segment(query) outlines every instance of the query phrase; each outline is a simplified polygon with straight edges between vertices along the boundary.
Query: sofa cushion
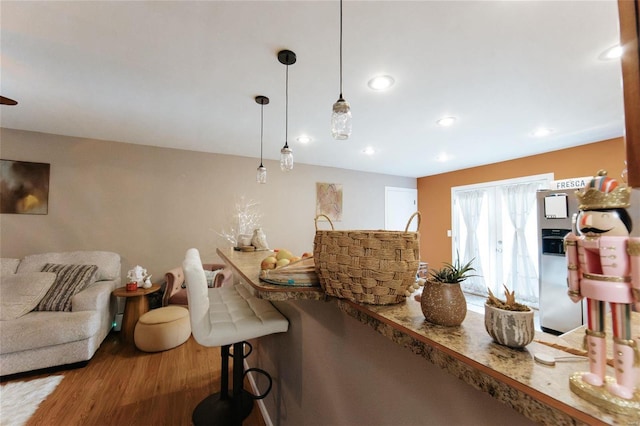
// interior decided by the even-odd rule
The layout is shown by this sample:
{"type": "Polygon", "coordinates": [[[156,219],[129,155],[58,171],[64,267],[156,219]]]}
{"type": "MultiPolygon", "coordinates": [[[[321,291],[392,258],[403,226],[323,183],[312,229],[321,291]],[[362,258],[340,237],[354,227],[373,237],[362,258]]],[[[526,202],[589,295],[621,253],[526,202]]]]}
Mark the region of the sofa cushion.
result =
{"type": "Polygon", "coordinates": [[[101,313],[97,311],[63,312],[33,311],[15,320],[9,321],[0,321],[0,353],[3,354],[39,348],[44,348],[87,339],[98,333],[101,323],[100,319],[101,313]]]}
{"type": "Polygon", "coordinates": [[[95,281],[95,277],[98,267],[95,265],[71,265],[51,264],[47,263],[43,268],[42,272],[54,272],[56,276],[55,282],[38,304],[36,310],[43,311],[71,311],[71,298],[77,293],[82,290],[88,285],[95,281]]]}
{"type": "Polygon", "coordinates": [[[0,258],[0,275],[16,274],[17,269],[20,262],[20,259],[8,258],[0,258]]]}
{"type": "MultiPolygon", "coordinates": [[[[214,271],[204,269],[204,271],[207,283],[208,288],[213,288],[218,287],[221,285],[216,285],[217,283],[216,278],[218,274],[222,271],[222,269],[212,270],[214,271]]],[[[181,288],[186,289],[186,282],[182,282],[181,288]]]]}
{"type": "Polygon", "coordinates": [[[0,288],[0,321],[12,320],[21,317],[34,309],[45,295],[56,279],[56,274],[51,272],[31,272],[33,273],[13,274],[3,276],[0,288]]]}
{"type": "Polygon", "coordinates": [[[116,253],[104,251],[74,251],[72,252],[45,253],[26,256],[20,263],[17,272],[32,272],[41,271],[44,266],[48,263],[63,264],[74,264],[78,265],[83,264],[98,265],[97,281],[106,280],[115,280],[121,277],[121,271],[120,256],[116,253]]]}

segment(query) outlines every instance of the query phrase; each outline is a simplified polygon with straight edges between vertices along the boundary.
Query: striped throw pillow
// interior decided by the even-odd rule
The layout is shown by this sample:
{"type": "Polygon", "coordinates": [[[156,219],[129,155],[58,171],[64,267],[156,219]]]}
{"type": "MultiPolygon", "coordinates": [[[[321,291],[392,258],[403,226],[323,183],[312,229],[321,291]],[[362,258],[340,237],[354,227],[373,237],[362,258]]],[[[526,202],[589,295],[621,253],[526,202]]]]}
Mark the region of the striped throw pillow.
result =
{"type": "Polygon", "coordinates": [[[52,272],[56,274],[56,279],[46,294],[39,303],[35,310],[40,311],[71,311],[71,298],[79,292],[95,281],[96,273],[99,268],[95,265],[78,265],[50,264],[48,263],[43,267],[42,272],[52,272]]]}

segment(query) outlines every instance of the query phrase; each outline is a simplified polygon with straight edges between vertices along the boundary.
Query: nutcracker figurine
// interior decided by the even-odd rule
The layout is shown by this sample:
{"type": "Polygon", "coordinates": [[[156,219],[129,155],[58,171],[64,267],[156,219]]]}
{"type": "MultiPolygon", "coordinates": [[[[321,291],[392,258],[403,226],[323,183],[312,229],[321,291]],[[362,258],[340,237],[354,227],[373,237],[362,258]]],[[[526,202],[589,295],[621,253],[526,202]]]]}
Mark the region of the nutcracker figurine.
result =
{"type": "Polygon", "coordinates": [[[606,171],[601,170],[582,191],[575,191],[579,202],[579,212],[575,221],[575,229],[565,237],[566,254],[568,269],[568,295],[574,303],[587,298],[587,326],[585,340],[589,361],[589,372],[576,373],[571,378],[571,390],[599,405],[606,404],[613,400],[623,400],[622,404],[632,403],[639,398],[635,393],[639,359],[638,347],[632,336],[631,315],[633,304],[637,310],[640,306],[640,238],[629,237],[632,225],[627,209],[630,204],[630,188],[606,176],[606,171]],[[605,376],[607,356],[606,346],[605,321],[607,302],[610,306],[612,323],[615,378],[605,376]]]}

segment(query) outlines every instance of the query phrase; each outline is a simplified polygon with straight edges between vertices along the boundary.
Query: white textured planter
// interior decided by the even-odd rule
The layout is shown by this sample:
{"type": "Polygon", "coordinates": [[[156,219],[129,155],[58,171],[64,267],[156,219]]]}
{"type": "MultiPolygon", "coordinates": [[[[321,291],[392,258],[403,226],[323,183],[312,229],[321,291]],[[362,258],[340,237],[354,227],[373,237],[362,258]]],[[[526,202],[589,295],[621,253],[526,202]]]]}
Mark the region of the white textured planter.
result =
{"type": "Polygon", "coordinates": [[[485,327],[489,335],[499,344],[513,348],[522,348],[529,344],[533,339],[535,334],[534,321],[534,313],[532,310],[526,311],[510,311],[494,307],[485,303],[485,327]]]}

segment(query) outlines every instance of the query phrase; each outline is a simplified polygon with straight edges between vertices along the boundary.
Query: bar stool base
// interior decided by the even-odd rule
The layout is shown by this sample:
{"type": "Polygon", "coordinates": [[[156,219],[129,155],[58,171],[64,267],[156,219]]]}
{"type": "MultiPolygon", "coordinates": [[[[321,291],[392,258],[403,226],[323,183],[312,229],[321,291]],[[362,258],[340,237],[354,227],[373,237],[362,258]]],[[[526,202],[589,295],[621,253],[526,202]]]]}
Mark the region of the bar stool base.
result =
{"type": "Polygon", "coordinates": [[[215,425],[224,426],[241,425],[243,420],[247,418],[253,409],[254,399],[252,395],[243,389],[241,396],[241,404],[236,415],[234,417],[233,402],[233,398],[220,399],[220,393],[210,395],[199,403],[193,412],[192,417],[192,421],[195,426],[215,425]]]}

